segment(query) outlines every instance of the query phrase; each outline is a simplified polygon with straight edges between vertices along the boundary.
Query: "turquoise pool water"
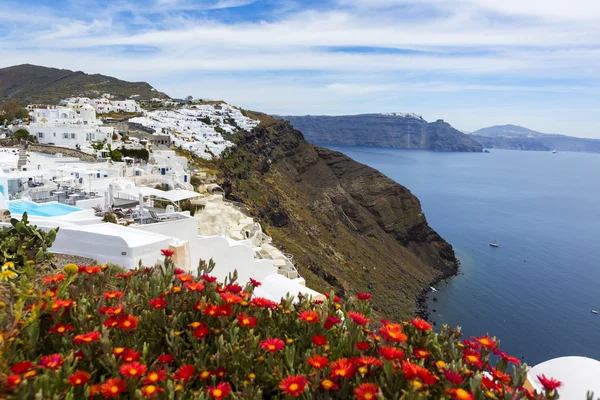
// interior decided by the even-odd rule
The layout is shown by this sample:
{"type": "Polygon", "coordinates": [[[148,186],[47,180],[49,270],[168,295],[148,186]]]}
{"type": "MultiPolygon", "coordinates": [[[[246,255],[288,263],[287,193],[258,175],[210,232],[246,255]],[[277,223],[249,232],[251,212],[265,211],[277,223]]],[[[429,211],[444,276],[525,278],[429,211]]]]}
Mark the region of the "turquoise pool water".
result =
{"type": "Polygon", "coordinates": [[[83,209],[55,202],[38,204],[32,202],[20,200],[8,201],[8,208],[11,214],[22,214],[25,212],[32,216],[39,216],[50,217],[66,215],[77,211],[81,211],[83,209]]]}

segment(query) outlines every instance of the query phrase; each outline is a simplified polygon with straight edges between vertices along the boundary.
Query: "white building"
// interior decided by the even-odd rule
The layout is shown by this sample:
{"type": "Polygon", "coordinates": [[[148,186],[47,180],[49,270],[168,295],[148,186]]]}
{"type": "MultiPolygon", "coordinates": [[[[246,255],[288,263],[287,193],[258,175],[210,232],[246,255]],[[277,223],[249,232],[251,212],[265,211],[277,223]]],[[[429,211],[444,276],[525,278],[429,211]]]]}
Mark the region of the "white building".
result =
{"type": "Polygon", "coordinates": [[[133,113],[142,111],[139,105],[135,100],[127,99],[129,100],[111,100],[109,94],[104,94],[102,97],[93,99],[87,97],[71,98],[61,101],[61,104],[66,105],[67,107],[79,112],[84,105],[89,105],[93,107],[97,114],[106,114],[112,112],[116,112],[133,113]]]}
{"type": "Polygon", "coordinates": [[[123,100],[111,101],[113,111],[118,112],[131,113],[140,112],[141,109],[137,103],[133,100],[128,99],[130,100],[123,100]]]}
{"type": "Polygon", "coordinates": [[[104,127],[102,121],[96,118],[96,113],[93,107],[89,104],[85,104],[80,107],[80,114],[70,108],[57,108],[33,109],[33,121],[27,126],[23,126],[43,144],[53,144],[59,146],[74,148],[78,145],[83,146],[86,142],[103,141],[111,142],[114,131],[113,127],[104,127]]]}

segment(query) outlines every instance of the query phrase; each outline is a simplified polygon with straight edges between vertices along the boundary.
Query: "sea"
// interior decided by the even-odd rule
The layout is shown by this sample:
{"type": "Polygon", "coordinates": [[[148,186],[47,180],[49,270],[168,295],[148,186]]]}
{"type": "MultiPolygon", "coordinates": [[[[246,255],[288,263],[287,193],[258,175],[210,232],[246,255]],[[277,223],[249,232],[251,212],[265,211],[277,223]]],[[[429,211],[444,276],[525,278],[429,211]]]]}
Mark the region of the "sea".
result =
{"type": "Polygon", "coordinates": [[[452,245],[461,263],[459,275],[440,285],[430,294],[428,302],[430,318],[438,328],[443,324],[459,326],[466,337],[489,333],[500,340],[502,349],[532,365],[557,357],[575,355],[600,359],[600,316],[590,311],[600,309],[600,154],[493,150],[489,153],[462,153],[347,146],[326,146],[374,168],[406,187],[419,198],[430,226],[452,245]],[[490,242],[498,242],[499,248],[490,247],[490,242]]]}

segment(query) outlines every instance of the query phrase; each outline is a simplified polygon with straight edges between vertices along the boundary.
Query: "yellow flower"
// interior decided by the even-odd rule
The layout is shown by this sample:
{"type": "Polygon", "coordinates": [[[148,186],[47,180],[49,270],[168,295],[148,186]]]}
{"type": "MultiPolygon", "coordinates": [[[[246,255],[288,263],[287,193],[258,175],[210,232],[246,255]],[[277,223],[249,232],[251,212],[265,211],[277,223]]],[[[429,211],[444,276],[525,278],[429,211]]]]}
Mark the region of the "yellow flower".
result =
{"type": "Polygon", "coordinates": [[[413,380],[412,383],[413,388],[416,390],[420,390],[423,386],[422,382],[421,382],[417,380],[413,380]]]}
{"type": "Polygon", "coordinates": [[[79,269],[77,265],[70,263],[71,264],[66,264],[63,269],[64,272],[68,274],[77,274],[79,271],[79,269]]]}
{"type": "Polygon", "coordinates": [[[248,379],[250,380],[254,380],[256,377],[257,376],[253,373],[251,373],[248,375],[248,379]]]}
{"type": "Polygon", "coordinates": [[[6,307],[6,303],[2,301],[0,301],[0,309],[4,309],[6,307]]]}
{"type": "Polygon", "coordinates": [[[295,341],[291,338],[287,338],[286,341],[287,344],[291,344],[295,341]]]}
{"type": "Polygon", "coordinates": [[[3,270],[7,268],[14,268],[14,262],[10,261],[4,264],[2,268],[3,270]]]}
{"type": "Polygon", "coordinates": [[[7,280],[16,278],[18,275],[17,273],[9,269],[7,269],[0,272],[0,280],[7,280]]]}
{"type": "Polygon", "coordinates": [[[436,362],[436,365],[440,368],[444,368],[446,365],[446,363],[442,360],[440,360],[436,362]]]}

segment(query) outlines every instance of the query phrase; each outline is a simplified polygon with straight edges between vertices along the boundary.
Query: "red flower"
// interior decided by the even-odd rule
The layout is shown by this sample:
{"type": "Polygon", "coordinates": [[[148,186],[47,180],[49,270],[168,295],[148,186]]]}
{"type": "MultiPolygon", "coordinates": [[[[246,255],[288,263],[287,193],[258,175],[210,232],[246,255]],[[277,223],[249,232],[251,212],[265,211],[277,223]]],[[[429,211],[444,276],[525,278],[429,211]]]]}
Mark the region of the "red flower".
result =
{"type": "Polygon", "coordinates": [[[298,318],[308,323],[309,324],[314,323],[318,323],[319,321],[319,316],[318,312],[305,310],[299,313],[298,318]]]}
{"type": "Polygon", "coordinates": [[[432,326],[426,321],[422,319],[418,318],[414,318],[410,320],[411,323],[417,330],[422,331],[430,331],[432,330],[432,326]]]}
{"type": "Polygon", "coordinates": [[[491,371],[494,378],[495,379],[507,385],[509,385],[510,384],[512,379],[510,375],[501,371],[500,371],[493,367],[491,367],[491,371]]]}
{"type": "Polygon", "coordinates": [[[184,270],[179,268],[175,268],[174,271],[174,275],[178,275],[186,273],[185,272],[184,270]]]}
{"type": "Polygon", "coordinates": [[[347,314],[349,318],[351,318],[354,322],[355,323],[361,326],[364,326],[370,322],[370,319],[366,318],[363,314],[356,312],[348,312],[347,314]]]}
{"type": "Polygon", "coordinates": [[[354,389],[355,398],[359,400],[372,400],[376,399],[379,388],[375,383],[361,383],[360,386],[354,389]]]}
{"type": "Polygon", "coordinates": [[[290,376],[284,379],[280,383],[279,388],[287,395],[295,397],[299,397],[304,391],[307,384],[307,381],[305,377],[301,375],[297,375],[295,376],[290,376]]]}
{"type": "Polygon", "coordinates": [[[184,285],[188,290],[193,291],[202,291],[205,287],[206,286],[202,283],[199,283],[192,282],[188,283],[184,283],[184,285]]]}
{"type": "Polygon", "coordinates": [[[231,387],[229,383],[223,382],[218,383],[215,387],[211,386],[207,386],[209,396],[215,399],[221,399],[226,397],[230,395],[231,391],[231,387]]]}
{"type": "Polygon", "coordinates": [[[119,378],[111,378],[106,380],[104,384],[101,385],[100,389],[100,393],[105,397],[111,397],[115,398],[120,396],[120,394],[126,390],[127,386],[125,381],[119,378]]]}
{"type": "Polygon", "coordinates": [[[103,324],[103,325],[109,328],[114,328],[118,326],[120,319],[121,318],[113,317],[109,317],[103,324]]]}
{"type": "Polygon", "coordinates": [[[89,381],[90,379],[90,374],[84,371],[77,371],[70,375],[70,376],[67,381],[68,383],[74,386],[79,386],[83,385],[89,381]]]}
{"type": "Polygon", "coordinates": [[[368,300],[372,299],[372,295],[371,294],[363,293],[358,292],[356,295],[359,300],[368,300]]]}
{"type": "Polygon", "coordinates": [[[211,304],[206,304],[202,312],[207,315],[211,316],[218,317],[220,313],[219,310],[219,306],[211,304]]]}
{"type": "Polygon", "coordinates": [[[42,367],[55,370],[60,368],[63,363],[63,359],[61,355],[57,353],[56,354],[46,355],[47,356],[42,356],[39,362],[39,363],[42,367]]]}
{"type": "Polygon", "coordinates": [[[10,370],[15,374],[22,374],[31,370],[34,368],[34,364],[32,362],[28,361],[22,361],[11,366],[10,370]]]}
{"type": "Polygon", "coordinates": [[[335,361],[331,364],[331,376],[336,377],[350,378],[354,375],[355,369],[353,363],[349,359],[345,358],[342,358],[335,361]]]}
{"type": "Polygon", "coordinates": [[[233,312],[233,311],[232,307],[228,304],[223,304],[225,305],[219,306],[218,310],[219,312],[219,316],[230,316],[233,312]]]}
{"type": "Polygon", "coordinates": [[[322,388],[327,391],[331,390],[335,390],[339,389],[339,386],[333,381],[329,379],[325,379],[320,382],[321,389],[322,388]]]}
{"type": "Polygon", "coordinates": [[[109,315],[119,315],[123,313],[123,304],[119,304],[112,307],[101,307],[99,310],[100,314],[109,315]]]}
{"type": "Polygon", "coordinates": [[[221,367],[219,367],[219,368],[211,373],[215,376],[216,376],[221,379],[225,377],[226,373],[226,372],[225,368],[221,367]]]}
{"type": "Polygon", "coordinates": [[[385,324],[379,330],[381,336],[390,341],[397,342],[402,342],[406,341],[408,337],[402,331],[401,325],[394,323],[390,323],[386,321],[381,321],[385,324]]]}
{"type": "Polygon", "coordinates": [[[459,373],[452,370],[450,370],[444,369],[443,373],[447,380],[452,383],[458,386],[462,385],[464,381],[464,379],[459,373]]]}
{"type": "Polygon", "coordinates": [[[124,349],[126,350],[122,353],[121,358],[124,362],[129,362],[138,361],[140,358],[140,353],[137,351],[130,349],[124,349]]]}
{"type": "Polygon", "coordinates": [[[505,360],[514,364],[517,365],[521,362],[520,361],[517,357],[510,356],[508,355],[504,352],[498,349],[494,349],[492,350],[495,355],[500,356],[505,360]]]}
{"type": "Polygon", "coordinates": [[[421,349],[414,349],[413,352],[414,356],[421,359],[426,359],[429,355],[430,354],[427,350],[421,349]]]}
{"type": "Polygon", "coordinates": [[[193,281],[193,277],[189,275],[185,274],[178,274],[180,275],[176,275],[177,279],[181,282],[184,283],[188,282],[192,282],[193,281]]]}
{"type": "Polygon", "coordinates": [[[123,297],[123,293],[119,291],[108,291],[102,294],[102,296],[106,299],[108,300],[117,298],[121,298],[123,297]]]}
{"type": "Polygon", "coordinates": [[[237,317],[238,323],[240,326],[254,328],[259,320],[256,317],[252,316],[248,316],[244,313],[240,313],[237,317]]]}
{"type": "Polygon", "coordinates": [[[256,288],[257,287],[261,286],[262,284],[262,283],[252,278],[249,278],[249,281],[252,286],[256,288]]]}
{"type": "Polygon", "coordinates": [[[383,362],[380,360],[374,357],[370,356],[361,356],[363,357],[358,357],[353,360],[354,364],[357,365],[365,366],[370,365],[382,366],[383,362]]]}
{"type": "Polygon", "coordinates": [[[61,299],[57,299],[53,301],[51,308],[51,310],[55,312],[62,308],[68,309],[72,307],[74,303],[75,302],[71,299],[64,299],[66,300],[61,299]]]}
{"type": "Polygon", "coordinates": [[[73,342],[77,344],[87,343],[91,343],[99,340],[101,336],[101,332],[93,331],[94,332],[90,332],[83,334],[76,335],[73,339],[73,342]]]}
{"type": "Polygon", "coordinates": [[[164,370],[163,369],[159,369],[157,370],[148,372],[145,378],[143,379],[142,383],[146,385],[153,384],[162,381],[166,379],[166,374],[164,370]]]}
{"type": "Polygon", "coordinates": [[[225,286],[224,290],[231,293],[236,293],[234,294],[240,293],[243,289],[243,287],[235,283],[230,283],[225,286]]]}
{"type": "Polygon", "coordinates": [[[120,273],[118,273],[115,275],[118,277],[124,279],[126,279],[136,274],[138,272],[136,271],[130,271],[124,274],[120,273]]]}
{"type": "Polygon", "coordinates": [[[127,316],[120,319],[119,322],[118,326],[122,329],[128,331],[136,329],[138,324],[138,318],[134,316],[130,315],[127,315],[127,316]]]}
{"type": "Polygon", "coordinates": [[[195,369],[194,365],[188,364],[181,366],[175,373],[174,372],[173,379],[186,381],[192,378],[194,374],[195,370],[195,369]]]}
{"type": "Polygon", "coordinates": [[[378,353],[387,360],[401,360],[404,356],[404,352],[400,349],[395,347],[389,346],[380,346],[378,349],[378,353]]]}
{"type": "Polygon", "coordinates": [[[283,340],[276,338],[270,338],[260,343],[260,346],[265,350],[274,353],[279,350],[283,349],[284,345],[285,345],[283,341],[283,340]]]}
{"type": "Polygon", "coordinates": [[[202,380],[206,380],[210,379],[213,375],[213,374],[211,371],[205,370],[199,374],[200,379],[202,380]]]}
{"type": "Polygon", "coordinates": [[[243,299],[239,296],[234,294],[228,293],[221,293],[220,296],[223,301],[229,304],[238,304],[243,302],[243,299]]]}
{"type": "Polygon", "coordinates": [[[22,380],[20,375],[11,375],[6,377],[6,383],[9,387],[13,388],[17,386],[21,383],[22,380]]]}
{"type": "Polygon", "coordinates": [[[99,266],[78,266],[79,272],[83,272],[89,275],[101,273],[102,272],[102,268],[99,266]]]}
{"type": "Polygon", "coordinates": [[[210,331],[206,326],[205,324],[201,323],[196,327],[195,328],[193,334],[194,337],[202,339],[206,337],[210,332],[210,331]]]}
{"type": "MultiPolygon", "coordinates": [[[[334,302],[338,303],[342,301],[341,300],[337,295],[334,295],[334,302]]],[[[328,299],[330,299],[330,294],[328,293],[323,293],[324,296],[328,299]]]]}
{"type": "Polygon", "coordinates": [[[156,298],[149,300],[149,305],[151,308],[158,309],[162,309],[166,308],[167,304],[165,299],[163,297],[159,297],[157,298],[156,298]]]}
{"type": "Polygon", "coordinates": [[[174,250],[168,249],[162,249],[161,252],[163,256],[168,257],[172,257],[174,254],[175,253],[174,250]]]}
{"type": "Polygon", "coordinates": [[[538,381],[542,384],[546,391],[551,392],[556,389],[557,389],[562,386],[561,382],[553,378],[549,378],[545,377],[546,376],[542,374],[537,376],[538,381]]]}
{"type": "Polygon", "coordinates": [[[216,281],[217,279],[218,278],[207,274],[203,274],[202,277],[203,280],[207,283],[212,283],[216,281]]]}
{"type": "Polygon", "coordinates": [[[475,338],[476,341],[484,347],[489,349],[493,349],[497,347],[497,342],[495,339],[491,338],[487,335],[486,335],[479,338],[475,338]]]}
{"type": "Polygon", "coordinates": [[[470,350],[465,350],[464,353],[463,357],[465,361],[466,361],[470,364],[479,367],[481,367],[483,364],[480,357],[480,354],[474,351],[470,350]]]}
{"type": "Polygon", "coordinates": [[[307,363],[316,369],[321,369],[327,366],[329,362],[327,358],[319,355],[313,355],[313,356],[308,359],[307,358],[307,363]]]}
{"type": "Polygon", "coordinates": [[[162,364],[169,364],[174,360],[174,356],[173,356],[169,354],[163,354],[158,357],[158,361],[162,364]]]}
{"type": "Polygon", "coordinates": [[[418,377],[419,367],[419,366],[410,362],[405,360],[402,364],[402,369],[406,379],[414,379],[418,377]]]}
{"type": "Polygon", "coordinates": [[[453,389],[452,388],[451,393],[454,398],[458,400],[474,400],[474,398],[473,394],[461,388],[456,388],[458,389],[453,389]]]}
{"type": "Polygon", "coordinates": [[[370,346],[369,342],[359,341],[361,342],[357,342],[356,345],[357,350],[361,351],[365,351],[369,349],[370,347],[370,346]]]}
{"type": "Polygon", "coordinates": [[[45,284],[49,284],[56,283],[63,281],[66,277],[66,274],[62,273],[60,274],[54,275],[42,278],[42,282],[45,284]]]}
{"type": "Polygon", "coordinates": [[[422,382],[428,385],[433,385],[437,383],[438,379],[432,372],[425,368],[419,366],[417,371],[418,377],[422,382]]]}
{"type": "Polygon", "coordinates": [[[145,374],[147,370],[146,366],[137,362],[133,362],[122,365],[118,371],[126,378],[137,378],[141,377],[145,374]]]}
{"type": "Polygon", "coordinates": [[[312,343],[318,346],[323,346],[327,344],[328,342],[325,336],[315,335],[312,339],[312,343]]]}
{"type": "Polygon", "coordinates": [[[164,391],[165,390],[155,385],[147,385],[142,387],[141,391],[143,395],[147,398],[151,398],[155,396],[159,393],[164,391]]]}
{"type": "Polygon", "coordinates": [[[272,309],[277,308],[278,304],[278,303],[275,302],[265,298],[259,297],[254,297],[250,302],[250,304],[261,308],[267,308],[272,309]]]}

